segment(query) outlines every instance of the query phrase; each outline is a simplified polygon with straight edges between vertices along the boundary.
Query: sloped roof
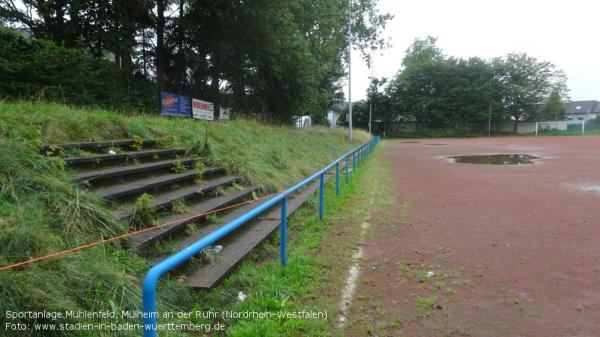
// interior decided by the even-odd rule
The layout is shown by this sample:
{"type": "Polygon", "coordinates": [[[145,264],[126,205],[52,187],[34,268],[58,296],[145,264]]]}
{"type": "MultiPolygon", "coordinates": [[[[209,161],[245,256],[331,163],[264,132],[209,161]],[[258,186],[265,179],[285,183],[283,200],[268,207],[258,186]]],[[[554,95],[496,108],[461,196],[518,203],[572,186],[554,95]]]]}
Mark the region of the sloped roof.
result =
{"type": "Polygon", "coordinates": [[[566,105],[565,114],[584,114],[596,112],[600,112],[600,107],[598,101],[592,100],[587,101],[576,101],[570,102],[566,105]]]}

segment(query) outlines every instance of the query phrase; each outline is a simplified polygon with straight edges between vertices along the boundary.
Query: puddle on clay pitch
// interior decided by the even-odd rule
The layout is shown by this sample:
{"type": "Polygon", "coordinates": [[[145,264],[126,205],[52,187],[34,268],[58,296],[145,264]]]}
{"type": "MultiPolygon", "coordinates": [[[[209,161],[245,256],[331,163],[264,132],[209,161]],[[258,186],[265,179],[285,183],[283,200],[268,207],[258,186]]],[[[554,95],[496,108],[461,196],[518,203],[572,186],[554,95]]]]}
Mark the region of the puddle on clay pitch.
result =
{"type": "Polygon", "coordinates": [[[587,192],[596,193],[600,193],[600,185],[583,185],[582,184],[581,189],[587,192]]]}
{"type": "Polygon", "coordinates": [[[489,155],[478,155],[458,156],[454,156],[448,157],[454,159],[455,164],[456,163],[487,164],[492,165],[515,165],[534,164],[534,159],[540,158],[531,155],[523,154],[491,154],[489,155]]]}

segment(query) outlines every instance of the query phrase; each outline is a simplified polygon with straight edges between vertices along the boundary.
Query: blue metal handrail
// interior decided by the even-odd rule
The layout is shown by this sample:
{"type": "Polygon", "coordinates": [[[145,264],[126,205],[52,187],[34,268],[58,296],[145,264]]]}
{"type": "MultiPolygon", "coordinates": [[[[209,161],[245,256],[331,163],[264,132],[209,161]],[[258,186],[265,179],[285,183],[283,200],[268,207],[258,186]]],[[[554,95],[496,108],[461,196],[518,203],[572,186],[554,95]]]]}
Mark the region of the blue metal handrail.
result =
{"type": "Polygon", "coordinates": [[[201,252],[202,250],[228,235],[239,227],[263,213],[280,202],[281,206],[280,239],[280,253],[281,265],[285,266],[287,262],[286,258],[287,222],[287,200],[289,196],[315,179],[319,176],[319,216],[322,220],[324,213],[324,176],[326,172],[335,166],[336,178],[336,195],[339,195],[340,170],[339,163],[345,160],[346,167],[345,172],[347,184],[349,180],[349,169],[348,164],[349,156],[352,156],[352,166],[354,170],[379,141],[380,137],[376,136],[369,141],[360,145],[342,156],[324,168],[290,188],[280,193],[211,233],[178,252],[174,254],[152,267],[147,273],[143,283],[143,321],[144,337],[156,337],[158,332],[156,300],[156,291],[160,277],[201,252]]]}

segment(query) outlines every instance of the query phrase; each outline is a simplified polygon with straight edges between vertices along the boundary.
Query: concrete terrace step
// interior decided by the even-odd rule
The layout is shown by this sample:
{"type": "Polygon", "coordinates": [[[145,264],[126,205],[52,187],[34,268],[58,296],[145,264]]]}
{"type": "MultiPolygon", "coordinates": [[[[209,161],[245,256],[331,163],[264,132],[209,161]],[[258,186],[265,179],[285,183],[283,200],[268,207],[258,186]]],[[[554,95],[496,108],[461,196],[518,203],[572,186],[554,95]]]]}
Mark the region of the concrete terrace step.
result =
{"type": "MultiPolygon", "coordinates": [[[[127,183],[96,189],[95,193],[107,199],[117,199],[141,193],[160,187],[181,182],[193,180],[197,175],[196,170],[187,170],[180,173],[170,173],[133,181],[127,183]]],[[[208,167],[202,171],[202,176],[215,174],[225,171],[221,168],[208,167]]]]}
{"type": "Polygon", "coordinates": [[[164,217],[159,220],[161,224],[174,222],[174,224],[150,231],[140,233],[132,238],[131,243],[134,248],[141,249],[166,237],[174,233],[179,232],[185,229],[189,223],[197,221],[202,218],[188,219],[192,216],[212,211],[234,204],[250,197],[257,187],[247,187],[242,190],[231,192],[225,195],[209,199],[193,206],[188,208],[186,214],[175,214],[164,217]]]}
{"type": "MultiPolygon", "coordinates": [[[[99,149],[111,147],[130,147],[136,143],[136,141],[132,139],[126,139],[122,140],[112,140],[108,141],[88,142],[72,143],[64,144],[50,145],[50,144],[41,146],[40,149],[42,152],[51,151],[58,148],[66,150],[69,149],[97,150],[99,149]]],[[[140,146],[152,146],[156,144],[158,140],[146,139],[141,142],[140,146]]]]}
{"type": "MultiPolygon", "coordinates": [[[[247,224],[235,233],[231,238],[224,240],[223,249],[216,257],[214,263],[203,265],[188,275],[185,280],[186,284],[196,289],[210,289],[218,284],[233,271],[236,266],[255,248],[269,237],[278,227],[280,223],[280,209],[277,207],[261,218],[258,222],[247,224]]],[[[287,212],[288,216],[292,215],[319,187],[318,179],[301,192],[288,200],[288,205],[287,212]]],[[[230,215],[222,219],[224,223],[212,228],[214,230],[245,213],[241,211],[230,215]]],[[[191,241],[191,238],[184,243],[190,244],[197,240],[191,241]]],[[[198,239],[207,234],[203,232],[202,236],[196,235],[198,239]]],[[[256,206],[247,207],[246,211],[256,206]]]]}
{"type": "Polygon", "coordinates": [[[93,182],[99,180],[123,176],[138,173],[144,173],[169,168],[178,163],[185,166],[190,165],[198,161],[194,159],[184,158],[177,160],[166,160],[141,164],[128,166],[114,167],[104,169],[82,172],[78,172],[72,175],[72,180],[78,182],[84,181],[93,182]]]}
{"type": "Polygon", "coordinates": [[[103,162],[127,159],[132,159],[156,156],[177,155],[186,153],[184,149],[155,149],[153,150],[135,151],[112,154],[102,154],[89,156],[75,157],[68,157],[64,159],[66,164],[70,166],[103,162]]]}
{"type": "MultiPolygon", "coordinates": [[[[226,224],[230,222],[266,201],[265,199],[260,201],[252,201],[243,206],[236,208],[222,217],[218,218],[218,222],[210,223],[203,226],[193,233],[184,237],[172,245],[172,254],[183,249],[226,224]]],[[[154,259],[154,265],[168,256],[166,255],[162,255],[154,259]]],[[[251,226],[251,224],[247,224],[246,226],[251,226]]]]}
{"type": "Polygon", "coordinates": [[[210,289],[217,285],[235,269],[242,261],[245,256],[249,254],[252,250],[263,242],[279,227],[279,220],[263,220],[239,233],[234,234],[230,241],[224,246],[222,251],[216,255],[214,263],[201,266],[200,268],[185,277],[185,283],[192,288],[200,290],[205,289],[210,289]]]}
{"type": "MultiPolygon", "coordinates": [[[[186,199],[209,192],[219,187],[229,185],[237,182],[239,178],[231,176],[225,176],[210,180],[203,184],[190,186],[154,196],[152,207],[159,209],[164,208],[178,199],[186,199]]],[[[129,218],[135,213],[135,204],[131,204],[117,211],[116,217],[121,220],[129,218]]]]}

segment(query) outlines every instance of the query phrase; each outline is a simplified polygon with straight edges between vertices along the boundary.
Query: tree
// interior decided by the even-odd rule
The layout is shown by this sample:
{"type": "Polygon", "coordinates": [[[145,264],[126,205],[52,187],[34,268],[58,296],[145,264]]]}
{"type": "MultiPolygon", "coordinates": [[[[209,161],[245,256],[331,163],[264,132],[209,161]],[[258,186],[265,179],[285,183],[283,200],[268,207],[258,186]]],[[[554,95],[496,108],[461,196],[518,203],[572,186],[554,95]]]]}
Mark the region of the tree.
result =
{"type": "Polygon", "coordinates": [[[554,90],[550,95],[546,104],[544,107],[539,119],[542,120],[554,120],[556,121],[564,119],[565,111],[565,106],[562,101],[561,96],[558,90],[554,90]]]}
{"type": "Polygon", "coordinates": [[[502,58],[497,58],[493,60],[494,68],[497,78],[501,85],[500,87],[503,112],[506,116],[515,121],[514,128],[515,132],[520,121],[531,120],[535,120],[544,104],[547,97],[554,91],[562,92],[566,91],[566,75],[561,71],[556,69],[555,65],[549,62],[544,61],[540,61],[523,53],[519,54],[509,54],[502,58]]]}
{"type": "Polygon", "coordinates": [[[395,110],[401,113],[399,118],[410,121],[417,121],[421,125],[428,128],[457,128],[466,127],[472,123],[480,123],[487,118],[488,106],[492,98],[489,89],[492,76],[489,64],[480,58],[460,59],[445,56],[442,51],[435,44],[435,38],[429,37],[423,39],[416,39],[408,49],[402,64],[402,69],[392,80],[386,91],[395,110]]]}
{"type": "Polygon", "coordinates": [[[539,61],[525,54],[512,54],[488,61],[475,57],[464,59],[446,56],[435,44],[435,38],[416,39],[408,49],[400,70],[385,90],[393,110],[399,113],[398,119],[418,122],[421,127],[436,129],[460,129],[471,130],[478,125],[480,130],[487,129],[488,120],[499,126],[502,121],[515,120],[515,125],[520,121],[537,119],[543,111],[542,108],[552,92],[556,92],[557,97],[553,97],[552,115],[557,117],[557,111],[562,109],[554,103],[562,95],[566,95],[566,76],[551,63],[539,61]]]}
{"type": "MultiPolygon", "coordinates": [[[[341,97],[340,79],[344,76],[344,61],[347,48],[348,16],[346,0],[280,0],[231,1],[227,0],[100,0],[96,1],[36,0],[23,0],[24,8],[15,5],[17,0],[0,0],[0,21],[7,25],[28,27],[38,39],[50,40],[61,46],[86,50],[95,57],[112,59],[122,72],[128,87],[137,85],[132,80],[141,75],[155,82],[159,90],[171,91],[213,101],[218,116],[220,105],[226,105],[241,113],[256,114],[279,122],[290,122],[292,116],[310,114],[316,120],[322,119],[334,100],[341,97]]],[[[380,34],[391,15],[378,13],[376,0],[353,0],[353,45],[363,52],[386,45],[380,34]]]]}

